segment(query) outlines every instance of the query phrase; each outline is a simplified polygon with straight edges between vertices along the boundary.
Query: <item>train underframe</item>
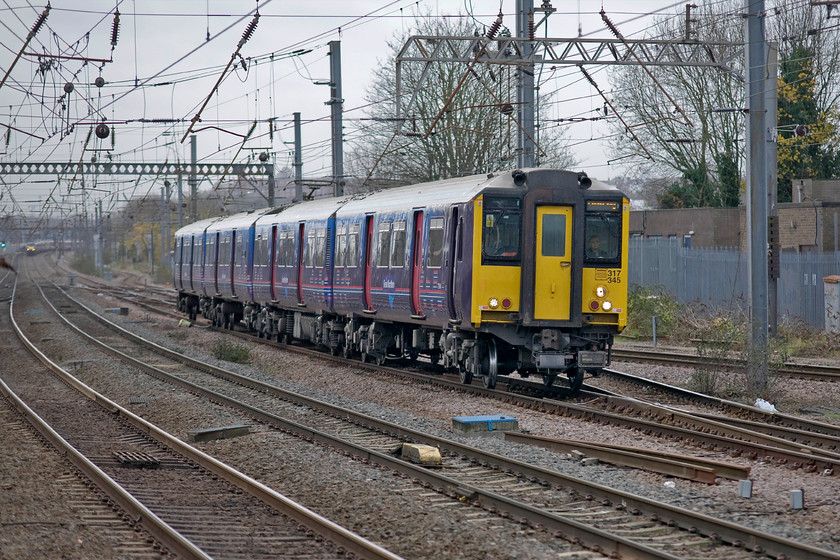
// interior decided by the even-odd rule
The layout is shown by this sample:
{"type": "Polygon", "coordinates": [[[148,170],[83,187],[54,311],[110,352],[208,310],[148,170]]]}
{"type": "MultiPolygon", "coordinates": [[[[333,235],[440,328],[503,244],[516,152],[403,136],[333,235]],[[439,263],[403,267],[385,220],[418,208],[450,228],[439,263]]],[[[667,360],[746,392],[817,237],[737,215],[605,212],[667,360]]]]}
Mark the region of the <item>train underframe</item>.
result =
{"type": "Polygon", "coordinates": [[[545,387],[551,387],[558,377],[567,376],[571,390],[576,391],[581,387],[585,375],[598,376],[603,368],[609,366],[613,337],[608,327],[565,330],[555,328],[529,329],[516,328],[510,325],[489,325],[477,331],[438,328],[376,320],[366,317],[346,317],[328,313],[316,314],[187,294],[179,294],[178,310],[187,314],[194,321],[199,312],[219,328],[232,329],[239,323],[263,338],[289,343],[293,340],[305,341],[327,348],[332,355],[342,355],[347,358],[358,357],[363,361],[382,365],[388,360],[416,361],[421,356],[452,371],[457,371],[462,382],[468,385],[475,378],[480,378],[486,388],[495,388],[498,377],[516,372],[520,377],[541,376],[545,387]]]}

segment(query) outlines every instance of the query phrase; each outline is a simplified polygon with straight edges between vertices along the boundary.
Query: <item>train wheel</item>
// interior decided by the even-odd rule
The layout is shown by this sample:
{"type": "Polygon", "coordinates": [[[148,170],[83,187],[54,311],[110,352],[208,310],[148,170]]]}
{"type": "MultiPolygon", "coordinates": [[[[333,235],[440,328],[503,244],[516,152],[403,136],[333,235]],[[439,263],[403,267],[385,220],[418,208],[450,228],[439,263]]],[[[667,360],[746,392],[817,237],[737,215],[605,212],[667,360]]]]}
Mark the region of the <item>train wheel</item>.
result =
{"type": "Polygon", "coordinates": [[[487,346],[486,361],[483,356],[481,361],[482,379],[485,388],[492,389],[496,388],[498,373],[497,351],[495,341],[491,339],[488,342],[487,346]]]}
{"type": "Polygon", "coordinates": [[[569,379],[570,387],[572,393],[576,393],[582,387],[584,376],[584,370],[576,367],[569,370],[567,374],[569,379]]]}

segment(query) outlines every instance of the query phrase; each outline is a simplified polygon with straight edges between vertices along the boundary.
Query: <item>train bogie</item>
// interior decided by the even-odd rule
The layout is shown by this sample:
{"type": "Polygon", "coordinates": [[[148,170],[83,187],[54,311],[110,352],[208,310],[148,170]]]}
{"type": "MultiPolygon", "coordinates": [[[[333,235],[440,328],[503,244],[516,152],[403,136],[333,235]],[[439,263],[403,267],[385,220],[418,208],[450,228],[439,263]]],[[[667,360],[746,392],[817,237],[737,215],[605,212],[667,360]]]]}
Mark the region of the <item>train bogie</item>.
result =
{"type": "MultiPolygon", "coordinates": [[[[628,201],[618,190],[570,171],[535,169],[422,184],[375,193],[311,202],[190,226],[176,233],[176,261],[194,257],[196,239],[202,243],[204,292],[198,295],[200,306],[216,325],[229,327],[240,322],[263,337],[306,340],[328,347],[330,351],[382,363],[388,358],[425,358],[459,372],[465,384],[478,377],[491,388],[500,376],[516,371],[523,377],[538,373],[549,386],[557,376],[568,376],[573,388],[579,387],[585,372],[596,373],[608,364],[613,337],[626,323],[628,201]]],[[[176,262],[175,286],[191,309],[196,286],[187,287],[184,262],[176,262]]]]}

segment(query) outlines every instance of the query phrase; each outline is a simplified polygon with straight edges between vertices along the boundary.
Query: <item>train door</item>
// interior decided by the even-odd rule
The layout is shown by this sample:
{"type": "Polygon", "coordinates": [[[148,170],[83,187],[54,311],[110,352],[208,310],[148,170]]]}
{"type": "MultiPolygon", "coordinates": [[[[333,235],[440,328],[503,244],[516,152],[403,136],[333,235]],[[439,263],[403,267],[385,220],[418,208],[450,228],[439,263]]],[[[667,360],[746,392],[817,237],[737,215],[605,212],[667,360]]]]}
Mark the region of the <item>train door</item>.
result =
{"type": "Polygon", "coordinates": [[[305,306],[303,287],[303,281],[304,275],[303,271],[304,267],[304,259],[306,238],[305,237],[305,224],[301,223],[299,226],[298,236],[297,267],[297,283],[298,305],[301,306],[305,306]]]}
{"type": "Polygon", "coordinates": [[[373,261],[372,262],[374,236],[373,235],[373,215],[367,215],[365,222],[365,233],[364,258],[363,260],[365,268],[364,273],[364,303],[366,311],[373,311],[371,292],[372,273],[373,261]]]}
{"type": "Polygon", "coordinates": [[[236,297],[235,280],[235,271],[237,264],[236,255],[237,257],[237,231],[233,230],[231,233],[230,260],[230,288],[232,297],[236,297]]]}
{"type": "Polygon", "coordinates": [[[566,320],[570,318],[571,267],[572,255],[571,247],[572,233],[572,208],[567,206],[541,206],[537,208],[534,296],[534,319],[539,320],[566,320]]]}
{"type": "Polygon", "coordinates": [[[268,266],[269,286],[270,297],[273,302],[277,300],[275,293],[275,279],[277,248],[277,226],[273,224],[271,231],[271,236],[269,244],[269,252],[267,258],[266,266],[268,266]]]}
{"type": "Polygon", "coordinates": [[[221,237],[220,232],[216,232],[213,252],[214,256],[213,263],[213,270],[214,268],[213,277],[215,294],[220,294],[219,286],[220,258],[220,254],[221,237]]]}
{"type": "Polygon", "coordinates": [[[447,283],[447,300],[451,322],[457,322],[458,317],[455,300],[455,286],[457,265],[460,248],[460,238],[461,232],[459,210],[457,206],[453,206],[451,211],[449,231],[449,275],[447,283]]]}
{"type": "Polygon", "coordinates": [[[422,270],[422,256],[423,210],[414,211],[413,224],[413,229],[411,255],[411,283],[410,288],[411,296],[412,314],[416,317],[423,317],[420,295],[420,281],[422,270]]]}

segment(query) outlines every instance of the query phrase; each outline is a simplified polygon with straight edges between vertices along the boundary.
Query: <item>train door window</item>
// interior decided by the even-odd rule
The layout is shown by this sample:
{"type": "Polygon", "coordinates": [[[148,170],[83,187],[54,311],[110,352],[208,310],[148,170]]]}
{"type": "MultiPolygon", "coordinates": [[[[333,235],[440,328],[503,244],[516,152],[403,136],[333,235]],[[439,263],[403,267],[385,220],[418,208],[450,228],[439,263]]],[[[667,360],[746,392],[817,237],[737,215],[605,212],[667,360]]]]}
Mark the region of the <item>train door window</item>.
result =
{"type": "Polygon", "coordinates": [[[220,237],[219,244],[219,264],[224,265],[229,265],[231,261],[231,236],[224,235],[220,237]]]}
{"type": "Polygon", "coordinates": [[[316,229],[315,244],[314,266],[322,269],[325,265],[327,248],[326,247],[326,231],[324,228],[316,229]]]}
{"type": "Polygon", "coordinates": [[[565,256],[566,248],[566,214],[543,214],[542,219],[542,231],[541,250],[542,256],[559,257],[565,256]]]}
{"type": "Polygon", "coordinates": [[[406,221],[398,221],[393,224],[392,247],[390,263],[392,268],[403,268],[405,264],[406,240],[406,221]]]}
{"type": "Polygon", "coordinates": [[[442,266],[443,258],[444,234],[444,217],[430,218],[430,220],[427,255],[427,266],[430,268],[439,268],[442,266]]]}
{"type": "Polygon", "coordinates": [[[262,234],[257,234],[255,240],[255,255],[254,260],[255,268],[265,268],[268,261],[268,257],[269,241],[268,237],[262,234]]]}
{"type": "Polygon", "coordinates": [[[618,263],[620,259],[622,227],[622,203],[618,201],[602,201],[588,200],[586,204],[585,221],[584,252],[586,261],[591,263],[604,264],[618,263]]]}
{"type": "Polygon", "coordinates": [[[388,267],[391,247],[391,222],[383,222],[379,224],[378,237],[377,267],[388,267]]]}
{"type": "Polygon", "coordinates": [[[313,267],[315,263],[316,243],[316,233],[314,229],[310,229],[307,234],[306,238],[305,251],[304,265],[307,267],[313,267]]]}
{"type": "Polygon", "coordinates": [[[289,267],[295,266],[295,237],[293,231],[288,231],[283,233],[283,246],[282,250],[284,266],[289,267]]]}
{"type": "Polygon", "coordinates": [[[336,243],[335,266],[338,267],[346,267],[347,232],[345,227],[340,227],[342,228],[336,232],[336,243]]]}
{"type": "Polygon", "coordinates": [[[360,227],[357,223],[353,225],[350,225],[347,241],[347,266],[353,268],[357,266],[359,258],[359,239],[360,227]]]}
{"type": "Polygon", "coordinates": [[[484,210],[482,236],[482,263],[509,265],[519,262],[520,258],[520,250],[522,222],[521,200],[517,198],[486,196],[483,205],[484,210]]]}
{"type": "Polygon", "coordinates": [[[241,248],[239,252],[239,266],[243,267],[247,266],[247,247],[244,242],[244,235],[238,232],[236,242],[237,246],[241,248]]]}

